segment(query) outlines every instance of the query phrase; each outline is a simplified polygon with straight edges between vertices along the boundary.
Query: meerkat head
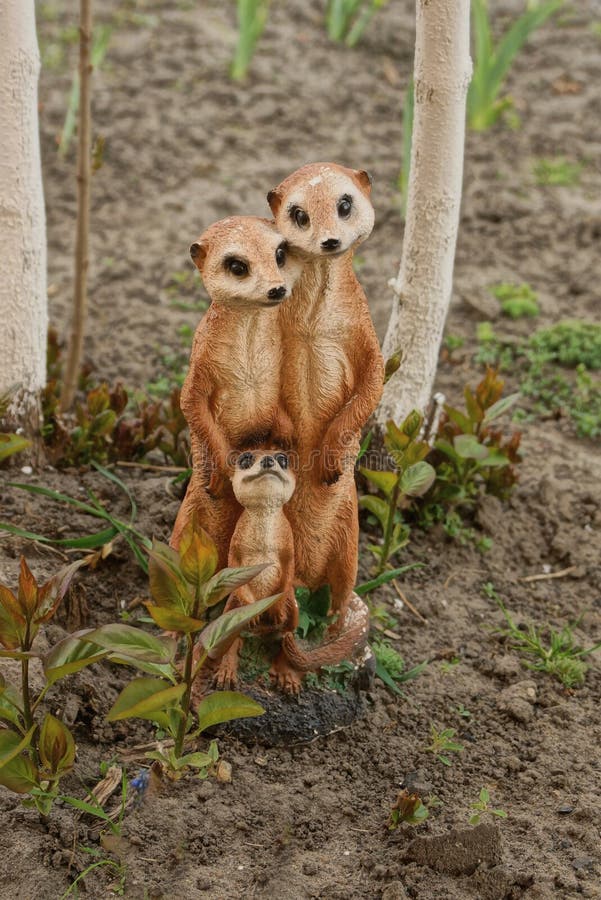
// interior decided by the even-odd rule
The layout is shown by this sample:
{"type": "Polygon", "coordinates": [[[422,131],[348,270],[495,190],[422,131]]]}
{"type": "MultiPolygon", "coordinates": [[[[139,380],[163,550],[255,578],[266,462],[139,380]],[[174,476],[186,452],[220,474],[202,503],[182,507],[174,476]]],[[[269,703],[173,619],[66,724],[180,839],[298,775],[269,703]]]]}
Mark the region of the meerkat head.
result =
{"type": "Polygon", "coordinates": [[[295,488],[295,477],[289,466],[288,456],[280,451],[253,450],[243,452],[237,459],[232,480],[233,491],[239,503],[247,509],[266,508],[279,508],[289,501],[295,488]]]}
{"type": "Polygon", "coordinates": [[[371,180],[367,172],[343,167],[333,163],[314,163],[297,170],[269,193],[267,198],[275,220],[276,226],[292,248],[307,256],[314,257],[336,256],[346,252],[366,239],[372,231],[374,222],[374,211],[370,200],[371,180]]]}
{"type": "Polygon", "coordinates": [[[232,308],[245,309],[255,309],[278,306],[291,292],[300,272],[300,263],[289,254],[285,239],[276,231],[274,223],[262,218],[241,216],[227,218],[211,225],[190,248],[190,254],[201,275],[206,288],[213,302],[232,308]]]}

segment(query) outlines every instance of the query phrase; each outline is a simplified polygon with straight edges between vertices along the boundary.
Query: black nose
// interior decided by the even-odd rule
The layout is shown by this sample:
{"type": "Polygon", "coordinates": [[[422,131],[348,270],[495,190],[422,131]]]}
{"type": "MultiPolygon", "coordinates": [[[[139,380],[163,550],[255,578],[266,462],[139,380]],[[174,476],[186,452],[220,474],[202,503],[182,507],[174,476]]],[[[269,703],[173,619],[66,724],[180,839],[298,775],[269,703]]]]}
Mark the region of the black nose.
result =
{"type": "Polygon", "coordinates": [[[286,292],[286,287],[282,285],[278,287],[270,289],[267,294],[267,297],[272,300],[277,300],[281,299],[285,296],[286,292]]]}
{"type": "Polygon", "coordinates": [[[335,238],[332,238],[322,241],[321,245],[322,249],[328,251],[332,251],[337,249],[340,247],[341,241],[335,238]]]}
{"type": "Polygon", "coordinates": [[[269,469],[275,467],[276,463],[274,457],[268,455],[263,457],[260,464],[261,468],[265,469],[269,469]]]}

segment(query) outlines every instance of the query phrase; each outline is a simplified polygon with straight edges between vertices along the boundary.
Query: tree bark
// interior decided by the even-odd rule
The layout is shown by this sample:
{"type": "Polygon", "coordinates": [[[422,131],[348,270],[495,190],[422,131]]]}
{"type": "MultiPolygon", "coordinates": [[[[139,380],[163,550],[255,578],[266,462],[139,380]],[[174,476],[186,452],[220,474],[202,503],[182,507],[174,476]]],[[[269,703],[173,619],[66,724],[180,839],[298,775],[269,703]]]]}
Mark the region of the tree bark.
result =
{"type": "Polygon", "coordinates": [[[87,312],[87,280],[89,260],[88,247],[89,237],[91,157],[91,80],[92,0],[80,0],[79,106],[77,164],[77,228],[76,232],[73,311],[70,340],[63,387],[60,400],[60,409],[63,413],[69,410],[73,403],[81,361],[87,312]]]}
{"type": "Polygon", "coordinates": [[[445,320],[451,297],[453,268],[461,198],[466,100],[472,69],[469,48],[470,0],[417,0],[414,88],[415,102],[405,237],[400,268],[393,285],[393,308],[383,347],[384,359],[401,352],[400,367],[387,383],[376,417],[380,427],[390,418],[400,422],[414,408],[424,413],[430,400],[445,320]]]}
{"type": "Polygon", "coordinates": [[[40,392],[46,381],[47,303],[46,266],[46,229],[39,141],[37,92],[40,62],[35,25],[34,0],[0,0],[0,368],[0,394],[11,394],[11,401],[5,420],[5,427],[20,431],[35,440],[40,428],[40,392]]]}

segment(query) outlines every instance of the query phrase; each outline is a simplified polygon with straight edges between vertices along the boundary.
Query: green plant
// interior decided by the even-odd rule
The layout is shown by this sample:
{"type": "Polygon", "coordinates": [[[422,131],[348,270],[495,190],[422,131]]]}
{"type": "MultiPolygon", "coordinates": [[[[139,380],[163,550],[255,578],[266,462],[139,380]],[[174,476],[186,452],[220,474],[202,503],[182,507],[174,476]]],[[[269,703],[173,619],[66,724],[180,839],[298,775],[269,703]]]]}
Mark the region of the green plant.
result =
{"type": "Polygon", "coordinates": [[[552,326],[537,331],[528,341],[529,350],[539,358],[547,362],[556,362],[565,366],[575,368],[580,365],[584,365],[587,369],[596,370],[601,369],[601,324],[579,320],[564,320],[552,326]]]}
{"type": "Polygon", "coordinates": [[[331,40],[338,42],[345,42],[348,47],[356,46],[370,22],[377,12],[387,4],[390,0],[329,0],[326,13],[326,22],[328,34],[331,40]]]}
{"type": "Polygon", "coordinates": [[[8,482],[8,485],[35,495],[44,496],[108,523],[102,530],[81,538],[64,538],[56,539],[22,529],[9,523],[0,522],[0,529],[23,538],[71,549],[95,551],[94,559],[87,559],[90,563],[106,557],[111,552],[113,541],[120,536],[128,544],[141,568],[147,573],[148,569],[145,553],[151,546],[151,541],[134,527],[137,511],[137,505],[133,496],[128,488],[114,473],[93,462],[94,468],[104,477],[119,487],[126,497],[130,506],[130,514],[129,521],[124,521],[112,515],[92,491],[87,489],[89,504],[65,494],[40,486],[22,483],[8,482]]]}
{"type": "Polygon", "coordinates": [[[507,96],[499,98],[504,83],[514,59],[533,32],[561,7],[563,0],[546,0],[526,10],[512,23],[495,46],[493,40],[487,0],[472,0],[472,25],[474,37],[473,53],[474,67],[473,76],[468,90],[467,107],[467,115],[469,127],[474,130],[481,131],[486,130],[496,123],[500,116],[512,106],[512,99],[507,96]]]}
{"type": "Polygon", "coordinates": [[[453,761],[445,754],[452,753],[458,753],[464,750],[464,746],[453,740],[456,734],[456,729],[450,728],[439,730],[434,723],[430,723],[430,734],[431,744],[423,749],[427,752],[432,752],[439,761],[446,766],[451,766],[453,761]]]}
{"type": "Polygon", "coordinates": [[[388,826],[389,830],[393,830],[397,828],[401,822],[411,825],[418,825],[424,822],[429,816],[429,810],[417,793],[411,793],[404,789],[399,792],[396,800],[390,811],[388,826]]]}
{"type": "Polygon", "coordinates": [[[41,626],[53,617],[78,568],[86,564],[86,560],[80,560],[62,569],[46,583],[39,585],[29,569],[25,558],[21,557],[18,590],[15,594],[5,585],[0,586],[0,656],[19,661],[21,668],[21,691],[0,678],[0,784],[18,794],[28,795],[27,804],[33,806],[46,817],[58,795],[60,779],[73,768],[75,757],[75,744],[72,734],[62,721],[48,712],[42,717],[36,714],[48,690],[59,680],[102,658],[107,653],[98,647],[69,636],[43,655],[34,649],[34,642],[41,626]],[[30,665],[34,659],[42,660],[43,686],[36,694],[30,683],[30,665]]]}
{"type": "Polygon", "coordinates": [[[214,543],[193,518],[182,534],[179,552],[155,539],[150,552],[149,575],[152,601],[145,606],[156,625],[177,635],[185,641],[184,659],[180,665],[176,660],[176,641],[171,637],[157,638],[129,625],[119,624],[106,625],[85,634],[85,639],[108,651],[121,662],[139,668],[146,676],[133,679],[123,690],[108,713],[108,721],[116,721],[133,717],[152,720],[173,740],[173,746],[150,751],[147,756],[160,762],[167,770],[176,775],[186,767],[194,767],[204,775],[217,760],[215,744],[206,751],[184,752],[186,743],[196,738],[211,726],[237,718],[260,715],[265,711],[258,703],[240,692],[217,691],[203,698],[196,708],[196,724],[192,714],[193,685],[211,659],[218,657],[246,625],[279,599],[279,594],[222,614],[207,624],[211,609],[232,591],[248,582],[266,567],[262,565],[216,570],[218,555],[214,543]]]}
{"type": "Polygon", "coordinates": [[[268,15],[270,0],[237,0],[238,39],[230,71],[231,79],[241,81],[245,78],[258,41],[262,34],[266,24],[268,15]]]}
{"type": "Polygon", "coordinates": [[[480,823],[482,815],[488,814],[500,818],[507,818],[507,813],[500,809],[493,809],[489,807],[490,799],[490,794],[487,788],[483,787],[480,791],[478,801],[470,804],[471,809],[476,811],[469,817],[469,823],[474,826],[480,823]]]}
{"type": "Polygon", "coordinates": [[[314,591],[304,587],[298,587],[294,590],[299,610],[299,622],[297,630],[298,635],[304,639],[310,638],[317,641],[323,635],[332,618],[329,614],[331,592],[329,585],[325,585],[314,591]]]}
{"type": "Polygon", "coordinates": [[[560,630],[556,630],[547,625],[540,629],[530,623],[525,629],[517,624],[490,583],[485,586],[485,593],[496,602],[504,617],[507,627],[495,629],[495,633],[508,639],[511,647],[523,658],[525,667],[532,670],[544,672],[558,679],[565,687],[569,688],[583,684],[588,667],[582,658],[601,649],[601,642],[585,649],[576,643],[574,630],[580,622],[569,623],[560,630]],[[543,636],[544,632],[548,634],[547,641],[543,636]]]}
{"type": "MultiPolygon", "coordinates": [[[[0,431],[0,464],[10,457],[31,446],[31,441],[18,434],[4,432],[0,431]]],[[[0,422],[6,415],[10,405],[10,393],[4,395],[0,395],[0,422]]]]}
{"type": "Polygon", "coordinates": [[[516,351],[514,340],[501,337],[495,332],[491,323],[486,321],[478,324],[476,330],[476,335],[478,343],[478,348],[474,358],[474,362],[481,365],[492,366],[500,371],[508,369],[514,364],[516,351]]]}
{"type": "Polygon", "coordinates": [[[508,496],[517,480],[515,466],[521,459],[519,454],[520,432],[515,432],[507,439],[502,432],[492,427],[492,423],[511,408],[518,398],[519,394],[502,397],[504,382],[494,369],[488,368],[486,374],[473,393],[467,385],[464,391],[466,408],[464,412],[445,404],[446,419],[442,420],[434,446],[438,454],[435,458],[436,481],[427,499],[429,503],[440,505],[448,511],[467,510],[473,507],[482,491],[503,498],[508,496]]]}
{"type": "Polygon", "coordinates": [[[540,159],[535,162],[534,167],[534,175],[539,185],[558,186],[574,186],[578,184],[584,165],[579,162],[572,162],[564,157],[557,157],[552,159],[540,159]]]}
{"type": "Polygon", "coordinates": [[[514,319],[537,316],[540,311],[536,292],[526,283],[517,284],[511,283],[500,283],[490,288],[491,293],[500,301],[501,309],[504,314],[514,319]]]}
{"type": "Polygon", "coordinates": [[[462,336],[458,335],[451,334],[447,334],[444,339],[444,346],[448,352],[449,356],[451,356],[455,350],[461,349],[465,345],[465,340],[462,336]]]}
{"type": "Polygon", "coordinates": [[[394,466],[394,471],[383,471],[360,468],[361,474],[384,494],[384,498],[369,494],[360,497],[359,505],[375,516],[383,531],[383,544],[370,544],[369,549],[377,559],[377,574],[381,574],[388,567],[390,559],[407,543],[410,531],[402,516],[401,510],[408,500],[422,495],[430,488],[436,474],[432,466],[424,460],[430,450],[428,443],[420,438],[423,418],[418,412],[412,411],[399,428],[392,420],[387,423],[384,443],[394,466]]]}
{"type": "MultiPolygon", "coordinates": [[[[60,155],[64,157],[67,155],[71,141],[75,132],[80,102],[80,81],[79,74],[76,70],[73,76],[72,85],[65,119],[58,145],[60,155]]],[[[106,55],[112,32],[112,27],[107,25],[98,25],[93,29],[90,57],[91,69],[99,69],[106,55]]],[[[79,36],[79,29],[76,34],[79,36]]]]}
{"type": "Polygon", "coordinates": [[[377,638],[370,644],[376,660],[376,674],[390,690],[399,695],[403,696],[403,692],[399,689],[398,684],[415,679],[420,676],[428,664],[428,660],[423,661],[409,670],[405,670],[405,662],[399,653],[387,642],[377,638]]]}

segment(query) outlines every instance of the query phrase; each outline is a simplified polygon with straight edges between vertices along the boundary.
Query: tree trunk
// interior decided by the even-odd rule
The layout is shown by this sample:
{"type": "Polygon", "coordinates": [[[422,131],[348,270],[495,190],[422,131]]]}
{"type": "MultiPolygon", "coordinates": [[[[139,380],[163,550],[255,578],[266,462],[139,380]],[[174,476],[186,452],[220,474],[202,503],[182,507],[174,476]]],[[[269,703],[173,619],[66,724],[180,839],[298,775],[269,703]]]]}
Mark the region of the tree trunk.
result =
{"type": "Polygon", "coordinates": [[[74,298],[70,340],[63,387],[60,400],[60,410],[63,414],[71,408],[75,395],[83,348],[87,310],[87,289],[90,204],[91,148],[91,80],[92,0],[80,0],[79,104],[77,164],[77,222],[74,269],[74,298]]]}
{"type": "Polygon", "coordinates": [[[469,48],[470,0],[417,0],[415,67],[414,78],[415,103],[406,228],[400,269],[393,286],[393,308],[383,348],[385,359],[400,351],[401,365],[388,382],[376,416],[381,427],[390,417],[399,422],[414,408],[424,413],[430,400],[444,325],[451,296],[453,268],[461,198],[466,98],[472,70],[469,48]]]}
{"type": "Polygon", "coordinates": [[[39,143],[37,87],[40,65],[35,25],[34,0],[0,0],[0,376],[0,394],[11,393],[11,402],[5,421],[7,428],[20,430],[35,439],[41,422],[39,396],[46,376],[47,305],[45,216],[39,143]]]}

